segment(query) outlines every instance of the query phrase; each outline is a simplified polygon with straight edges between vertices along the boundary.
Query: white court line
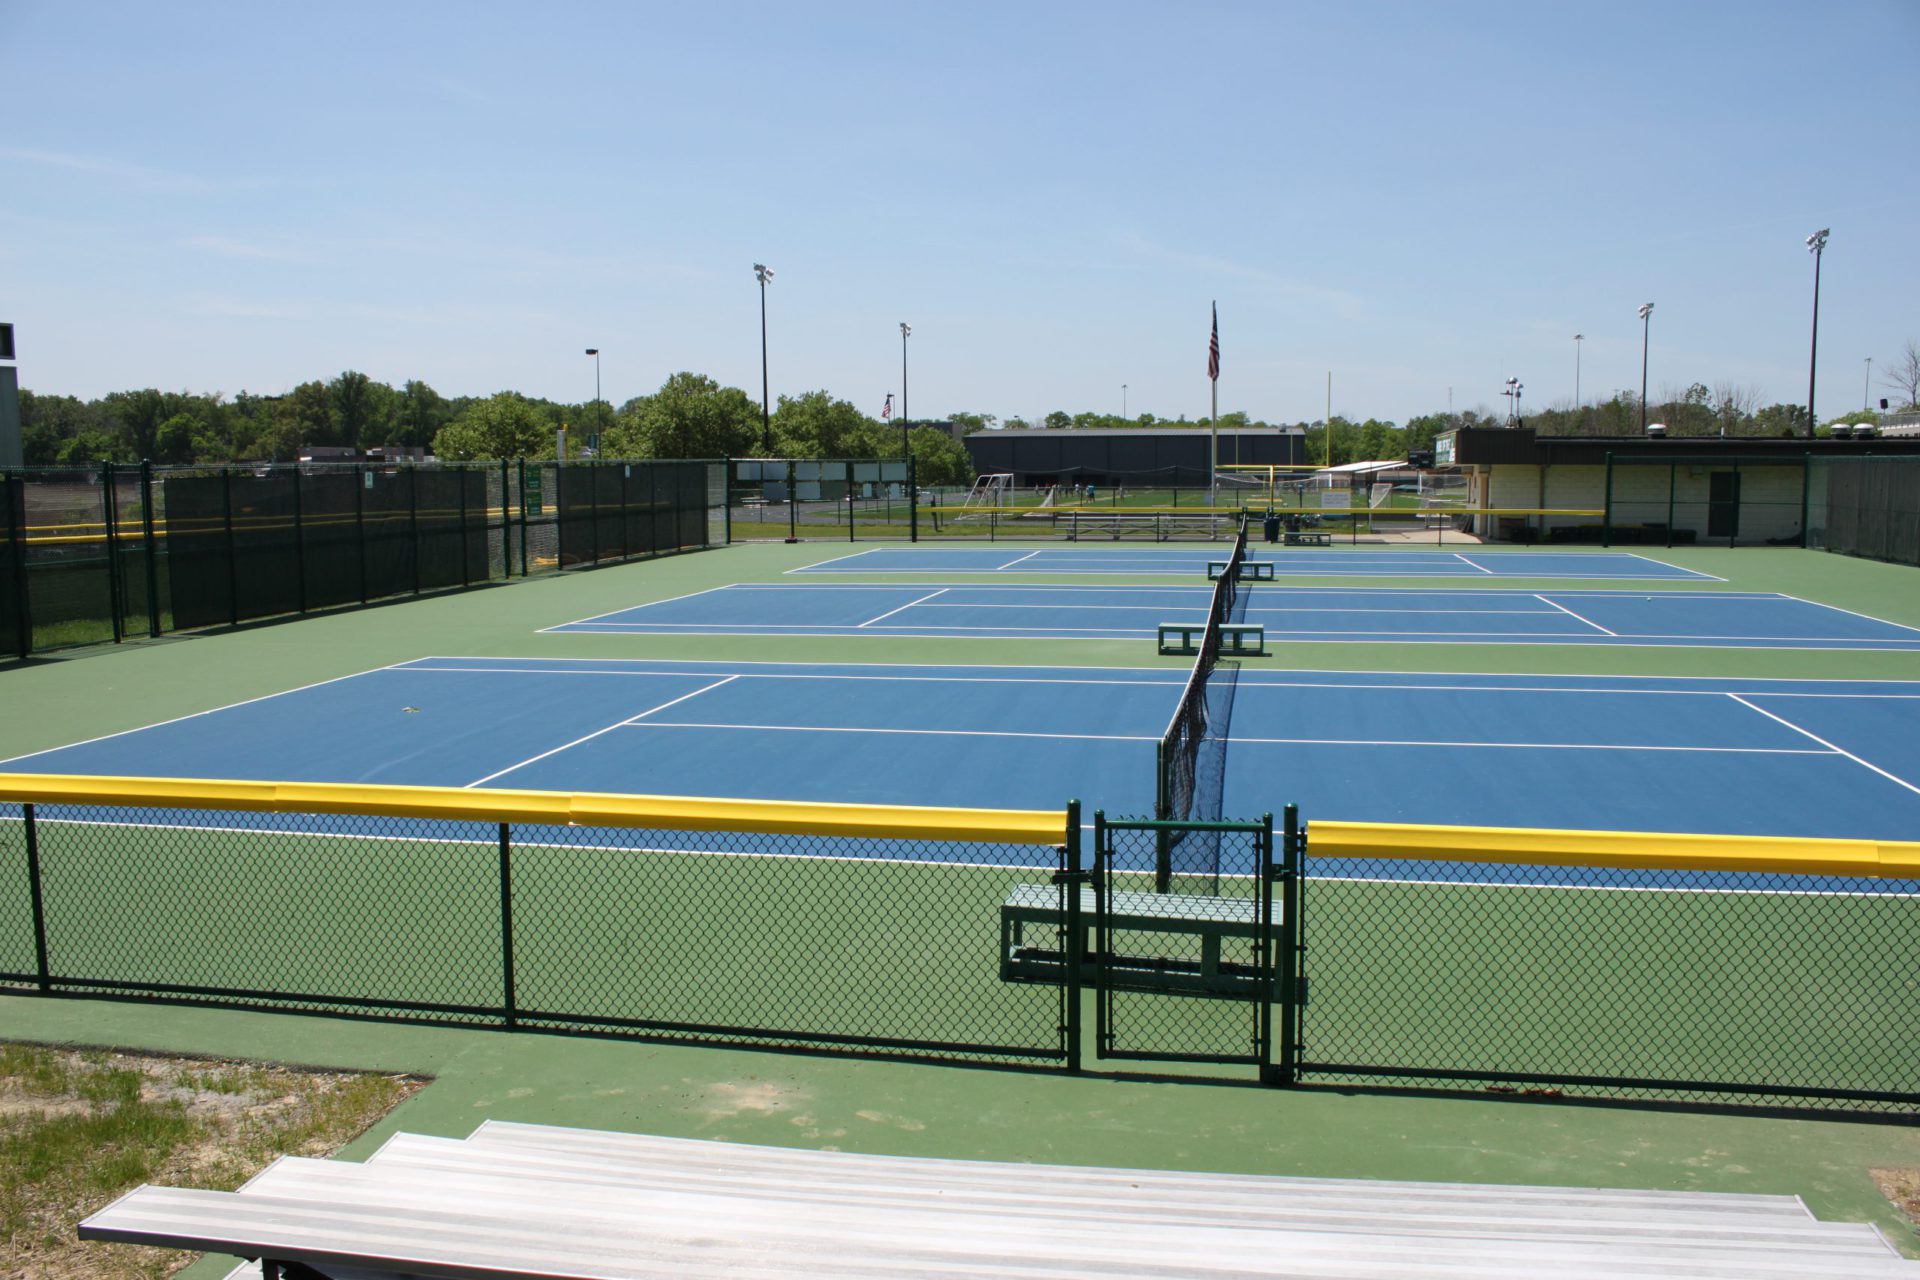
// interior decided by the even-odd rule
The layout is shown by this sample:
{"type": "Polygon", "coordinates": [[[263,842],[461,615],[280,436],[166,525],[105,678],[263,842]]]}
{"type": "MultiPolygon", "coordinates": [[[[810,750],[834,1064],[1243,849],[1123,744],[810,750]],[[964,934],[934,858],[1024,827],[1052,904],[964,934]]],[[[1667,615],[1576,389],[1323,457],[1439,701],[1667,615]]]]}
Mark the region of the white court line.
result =
{"type": "Polygon", "coordinates": [[[1539,599],[1573,618],[1610,636],[1618,636],[1619,633],[1612,631],[1557,603],[1544,595],[1536,594],[1535,598],[1539,599]]]}
{"type": "Polygon", "coordinates": [[[1162,739],[1160,735],[1085,734],[948,729],[893,728],[839,725],[785,725],[694,722],[632,721],[609,727],[714,729],[756,732],[777,731],[920,736],[1014,738],[1078,741],[1102,741],[1156,743],[1162,739]]]}
{"type": "Polygon", "coordinates": [[[560,631],[568,627],[594,622],[638,609],[689,599],[730,589],[730,586],[719,586],[653,601],[644,602],[637,605],[628,605],[605,613],[558,624],[545,628],[538,629],[535,634],[546,634],[560,631]]]}
{"type": "MultiPolygon", "coordinates": [[[[814,673],[781,673],[741,672],[732,677],[741,679],[945,683],[1034,684],[1087,685],[1150,688],[1164,686],[1185,686],[1186,674],[1171,679],[1113,679],[1067,678],[863,675],[814,673]]],[[[408,669],[424,673],[485,673],[614,676],[633,678],[681,678],[685,673],[659,671],[622,671],[604,668],[568,671],[556,671],[539,668],[483,667],[421,667],[408,669]]],[[[1174,669],[1165,668],[1136,669],[1167,675],[1174,669]]],[[[1702,696],[1720,696],[1702,691],[1687,691],[1702,696]]]]}
{"type": "Polygon", "coordinates": [[[1455,558],[1485,574],[1496,576],[1495,571],[1479,564],[1472,560],[1462,553],[1451,553],[1455,558]]]}
{"type": "Polygon", "coordinates": [[[637,714],[625,720],[612,724],[557,747],[504,768],[468,784],[464,784],[465,788],[474,788],[531,764],[557,754],[619,728],[634,724],[642,718],[740,678],[736,675],[730,675],[725,678],[637,714]]]}
{"type": "Polygon", "coordinates": [[[1004,564],[997,566],[994,571],[999,571],[1009,569],[1013,566],[1039,555],[1042,549],[1037,549],[1004,564]]]}
{"type": "Polygon", "coordinates": [[[1914,793],[1920,795],[1920,787],[1852,753],[1845,750],[1804,728],[1749,701],[1737,694],[1728,694],[1731,699],[1797,732],[1914,793]]]}
{"type": "MultiPolygon", "coordinates": [[[[850,553],[784,571],[785,575],[815,570],[827,571],[822,567],[844,561],[861,559],[885,550],[884,548],[871,548],[860,552],[850,553]]],[[[831,572],[847,572],[843,570],[831,570],[831,572]]]]}
{"type": "MultiPolygon", "coordinates": [[[[1211,595],[1211,587],[1199,586],[1054,583],[1045,584],[979,583],[795,584],[770,582],[766,583],[739,583],[707,590],[801,592],[889,591],[937,588],[959,592],[1018,593],[1055,595],[1175,593],[1211,595]]],[[[1531,599],[1537,592],[1523,587],[1492,586],[1484,588],[1368,586],[1299,586],[1286,588],[1289,595],[1495,599],[1531,599]]],[[[1656,600],[1731,602],[1795,601],[1799,598],[1775,592],[1701,591],[1673,589],[1655,592],[1656,600]]],[[[1552,592],[1561,597],[1579,599],[1647,599],[1646,589],[1572,588],[1552,592]]]]}
{"type": "MultiPolygon", "coordinates": [[[[181,722],[321,687],[326,685],[367,675],[404,668],[405,662],[369,669],[319,681],[274,693],[247,699],[149,724],[60,745],[0,760],[0,765],[8,764],[56,751],[87,745],[147,730],[181,722]]],[[[411,659],[409,663],[423,659],[411,659]]]]}
{"type": "Polygon", "coordinates": [[[1793,596],[1786,596],[1782,598],[1834,611],[1895,628],[1920,634],[1920,627],[1909,626],[1826,603],[1793,596]]]}
{"type": "MultiPolygon", "coordinates": [[[[1615,551],[1606,554],[1622,555],[1671,570],[1675,570],[1681,575],[1690,576],[1696,579],[1723,582],[1729,581],[1729,579],[1697,570],[1663,561],[1643,553],[1631,553],[1615,551]]],[[[1583,554],[1581,553],[1558,553],[1562,554],[1583,554]]]]}
{"type": "Polygon", "coordinates": [[[1839,753],[1795,748],[1761,748],[1636,744],[1567,743],[1344,739],[1340,738],[1267,738],[1234,734],[1228,739],[1229,747],[1244,744],[1280,745],[1347,745],[1360,746],[1482,748],[1534,750],[1592,750],[1792,755],[1817,756],[1839,753]]]}
{"type": "Polygon", "coordinates": [[[942,587],[927,595],[902,605],[856,625],[859,629],[863,629],[894,615],[932,599],[950,589],[942,587]]]}

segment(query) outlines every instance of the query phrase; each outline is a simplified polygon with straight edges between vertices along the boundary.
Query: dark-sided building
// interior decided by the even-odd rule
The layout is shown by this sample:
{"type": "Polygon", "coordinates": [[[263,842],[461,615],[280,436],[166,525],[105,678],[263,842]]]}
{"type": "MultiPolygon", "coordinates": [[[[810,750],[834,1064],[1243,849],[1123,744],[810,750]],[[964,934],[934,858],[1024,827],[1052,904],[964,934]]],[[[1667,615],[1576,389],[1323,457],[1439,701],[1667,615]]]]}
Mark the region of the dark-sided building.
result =
{"type": "MultiPolygon", "coordinates": [[[[1208,449],[1212,435],[1204,428],[1131,428],[1109,429],[996,429],[970,432],[963,441],[978,474],[1012,473],[1015,485],[1091,483],[1140,487],[1206,487],[1209,478],[1208,449]]],[[[1219,465],[1301,465],[1307,463],[1304,432],[1296,428],[1224,429],[1218,432],[1219,465]]]]}

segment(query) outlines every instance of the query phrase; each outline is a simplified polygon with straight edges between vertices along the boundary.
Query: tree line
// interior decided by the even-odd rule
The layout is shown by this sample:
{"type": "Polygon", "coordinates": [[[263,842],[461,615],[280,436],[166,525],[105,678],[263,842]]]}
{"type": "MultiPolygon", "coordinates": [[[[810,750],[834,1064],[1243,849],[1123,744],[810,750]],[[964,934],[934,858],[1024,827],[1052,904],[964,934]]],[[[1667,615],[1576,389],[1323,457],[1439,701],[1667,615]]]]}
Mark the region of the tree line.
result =
{"type": "Polygon", "coordinates": [[[278,396],[138,390],[112,393],[94,400],[21,391],[24,461],[29,465],[81,466],[103,461],[164,463],[289,462],[312,448],[424,447],[441,459],[553,458],[566,427],[569,457],[704,458],[755,456],[858,458],[897,457],[910,445],[922,484],[968,484],[973,476],[964,450],[945,430],[925,426],[902,430],[866,416],[850,403],[819,390],[780,398],[763,430],[762,409],[746,393],[694,372],[675,373],[654,393],[632,398],[616,408],[606,401],[567,404],[504,391],[489,397],[444,397],[417,379],[397,388],[349,370],[328,382],[310,381],[278,396]]]}
{"type": "MultiPolygon", "coordinates": [[[[25,461],[30,465],[80,466],[101,461],[175,463],[286,462],[315,447],[369,449],[396,445],[425,449],[448,460],[555,456],[559,428],[568,428],[569,455],[632,458],[707,458],[755,456],[862,458],[898,457],[902,448],[901,428],[872,418],[823,390],[781,397],[764,429],[760,407],[746,392],[693,372],[674,373],[658,390],[615,407],[606,401],[567,404],[505,391],[489,397],[445,397],[419,379],[394,387],[351,369],[328,381],[306,381],[282,396],[128,390],[93,399],[20,392],[25,461]]],[[[1764,404],[1755,389],[1696,381],[1649,398],[1644,415],[1637,390],[1626,389],[1582,406],[1562,404],[1522,413],[1518,421],[1542,435],[1638,436],[1642,421],[1663,423],[1671,436],[1786,436],[1806,433],[1805,405],[1764,404]]],[[[1341,462],[1395,458],[1432,447],[1435,435],[1460,427],[1505,425],[1509,418],[1484,409],[1419,415],[1402,424],[1373,418],[1270,422],[1240,411],[1221,414],[1220,429],[1302,429],[1309,460],[1341,462]]],[[[1209,429],[1210,420],[1056,410],[1035,421],[975,412],[954,413],[951,421],[965,431],[991,429],[1209,429]]],[[[908,432],[922,484],[966,484],[974,477],[965,450],[945,429],[922,426],[908,432]]],[[[1900,356],[1880,371],[1892,407],[1911,410],[1920,399],[1920,342],[1909,341],[1900,356]]],[[[1840,420],[1873,420],[1863,409],[1840,420]]]]}

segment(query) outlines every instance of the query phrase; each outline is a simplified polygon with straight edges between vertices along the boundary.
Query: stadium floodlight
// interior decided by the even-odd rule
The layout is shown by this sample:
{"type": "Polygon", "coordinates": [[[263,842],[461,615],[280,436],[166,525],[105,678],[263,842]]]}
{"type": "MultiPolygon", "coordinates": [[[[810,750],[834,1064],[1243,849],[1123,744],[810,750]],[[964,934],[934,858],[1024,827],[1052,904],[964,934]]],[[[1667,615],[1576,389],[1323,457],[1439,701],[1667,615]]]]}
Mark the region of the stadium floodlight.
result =
{"type": "Polygon", "coordinates": [[[769,389],[767,351],[766,286],[775,273],[764,264],[754,263],[754,269],[760,288],[762,331],[763,397],[763,454],[771,456],[772,448],[770,421],[769,389]]]}
{"type": "Polygon", "coordinates": [[[1828,240],[1830,228],[1823,228],[1805,238],[1806,248],[1814,255],[1816,264],[1814,282],[1812,328],[1810,355],[1807,426],[1807,438],[1812,438],[1815,432],[1815,380],[1817,368],[1817,342],[1820,269],[1823,252],[1828,240]]]}
{"type": "Polygon", "coordinates": [[[1641,427],[1644,436],[1647,424],[1647,382],[1648,360],[1648,341],[1650,330],[1650,315],[1654,307],[1654,302],[1648,302],[1639,306],[1638,315],[1643,321],[1643,364],[1642,383],[1640,395],[1641,427]]]}

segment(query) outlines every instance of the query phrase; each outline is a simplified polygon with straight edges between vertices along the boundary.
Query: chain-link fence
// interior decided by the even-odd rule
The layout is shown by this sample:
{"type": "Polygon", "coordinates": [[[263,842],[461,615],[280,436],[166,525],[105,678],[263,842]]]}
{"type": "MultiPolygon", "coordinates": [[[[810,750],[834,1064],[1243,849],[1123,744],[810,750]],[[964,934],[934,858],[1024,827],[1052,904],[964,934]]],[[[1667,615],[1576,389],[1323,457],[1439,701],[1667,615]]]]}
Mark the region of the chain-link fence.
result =
{"type": "Polygon", "coordinates": [[[1300,1077],[1306,1083],[1478,1088],[1500,1093],[1727,1102],[1914,1112],[1920,1100],[1920,989],[1913,962],[1920,931],[1920,881],[1768,872],[1410,860],[1383,838],[1379,857],[1316,856],[1310,831],[1304,864],[1301,927],[1310,992],[1302,1010],[1300,1077]]]}
{"type": "Polygon", "coordinates": [[[85,469],[29,469],[0,476],[0,651],[21,653],[302,613],[712,545],[709,493],[719,464],[699,462],[514,462],[436,464],[371,462],[202,467],[101,466],[85,469]]]}
{"type": "Polygon", "coordinates": [[[1016,884],[1051,885],[1065,823],[1021,839],[944,838],[930,825],[866,837],[831,834],[834,814],[814,819],[821,831],[718,829],[753,824],[736,814],[711,826],[668,829],[317,812],[259,812],[50,803],[0,805],[0,989],[176,1001],[262,1009],[764,1044],[858,1048],[988,1060],[1056,1060],[1066,1056],[1061,988],[1001,981],[994,956],[1000,905],[1016,884]]]}

